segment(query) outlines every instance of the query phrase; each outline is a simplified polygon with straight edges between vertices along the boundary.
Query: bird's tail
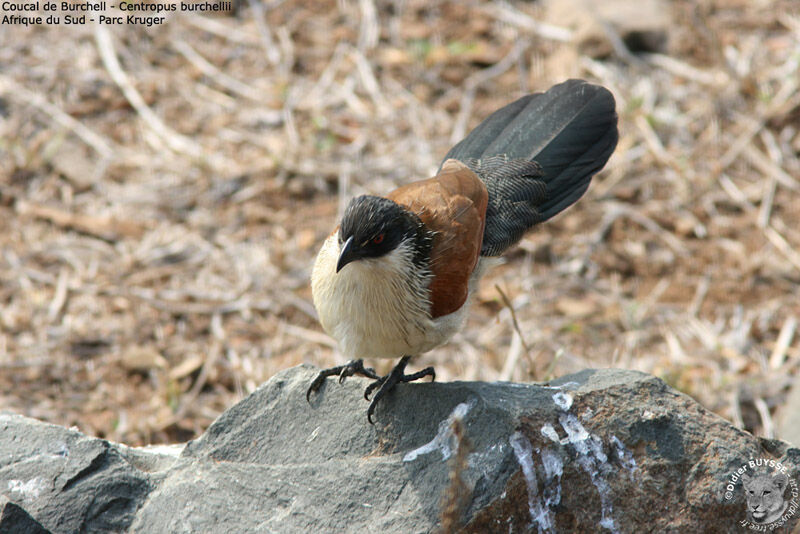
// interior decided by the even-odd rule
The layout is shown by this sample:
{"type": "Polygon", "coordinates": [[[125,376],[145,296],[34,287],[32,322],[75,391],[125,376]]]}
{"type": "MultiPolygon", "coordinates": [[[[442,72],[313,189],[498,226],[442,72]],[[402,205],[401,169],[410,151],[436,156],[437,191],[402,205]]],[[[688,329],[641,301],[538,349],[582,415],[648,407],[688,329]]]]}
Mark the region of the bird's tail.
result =
{"type": "Polygon", "coordinates": [[[614,97],[607,89],[581,80],[569,80],[550,88],[547,92],[528,95],[494,112],[448,152],[443,161],[453,158],[464,162],[486,183],[489,195],[482,255],[493,256],[501,253],[520,239],[526,230],[560,212],[578,200],[587,189],[593,175],[605,165],[618,142],[617,119],[614,97]]]}

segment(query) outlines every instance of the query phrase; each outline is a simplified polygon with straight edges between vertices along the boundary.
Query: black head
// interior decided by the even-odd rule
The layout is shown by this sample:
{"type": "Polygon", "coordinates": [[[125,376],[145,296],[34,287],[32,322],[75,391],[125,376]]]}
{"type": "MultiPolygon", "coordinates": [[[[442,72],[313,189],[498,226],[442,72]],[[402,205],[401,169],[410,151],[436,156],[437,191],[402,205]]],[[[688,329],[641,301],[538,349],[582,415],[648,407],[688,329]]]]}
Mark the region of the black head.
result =
{"type": "MultiPolygon", "coordinates": [[[[415,243],[427,233],[421,220],[415,215],[389,199],[374,196],[364,195],[352,199],[346,209],[341,223],[338,237],[341,249],[337,267],[337,272],[349,263],[360,259],[381,257],[396,249],[405,239],[414,239],[415,243]]],[[[429,249],[421,252],[429,252],[429,249]]]]}

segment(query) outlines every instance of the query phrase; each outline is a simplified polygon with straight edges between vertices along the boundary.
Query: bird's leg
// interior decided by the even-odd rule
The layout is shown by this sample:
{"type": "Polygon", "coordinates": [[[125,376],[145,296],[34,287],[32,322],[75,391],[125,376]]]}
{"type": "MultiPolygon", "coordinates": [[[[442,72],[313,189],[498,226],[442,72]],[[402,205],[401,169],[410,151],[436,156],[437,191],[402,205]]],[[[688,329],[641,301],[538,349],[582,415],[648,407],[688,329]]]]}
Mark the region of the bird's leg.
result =
{"type": "Polygon", "coordinates": [[[370,395],[377,387],[377,390],[369,405],[367,413],[369,422],[373,425],[372,416],[379,400],[385,396],[397,383],[410,382],[429,376],[435,381],[435,371],[432,367],[428,367],[418,372],[408,375],[404,374],[405,367],[412,356],[403,356],[396,366],[392,370],[388,375],[378,378],[365,389],[364,396],[368,401],[370,395]]]}
{"type": "Polygon", "coordinates": [[[365,368],[362,359],[351,360],[345,364],[327,369],[321,370],[309,386],[306,396],[310,403],[310,394],[319,390],[327,377],[332,376],[339,376],[339,382],[342,383],[346,377],[357,374],[374,379],[381,379],[372,368],[365,368]]]}

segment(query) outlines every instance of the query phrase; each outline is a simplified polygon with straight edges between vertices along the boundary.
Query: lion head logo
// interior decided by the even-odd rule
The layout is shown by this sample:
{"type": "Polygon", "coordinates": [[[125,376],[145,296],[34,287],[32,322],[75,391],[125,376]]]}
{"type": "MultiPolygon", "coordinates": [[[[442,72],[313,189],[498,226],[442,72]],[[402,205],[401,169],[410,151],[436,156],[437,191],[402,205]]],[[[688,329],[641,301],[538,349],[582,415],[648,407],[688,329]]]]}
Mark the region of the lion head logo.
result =
{"type": "Polygon", "coordinates": [[[748,518],[751,522],[757,525],[767,525],[780,519],[787,507],[784,497],[784,491],[788,484],[788,478],[786,474],[780,473],[762,473],[751,476],[745,474],[741,475],[746,498],[748,518]]]}

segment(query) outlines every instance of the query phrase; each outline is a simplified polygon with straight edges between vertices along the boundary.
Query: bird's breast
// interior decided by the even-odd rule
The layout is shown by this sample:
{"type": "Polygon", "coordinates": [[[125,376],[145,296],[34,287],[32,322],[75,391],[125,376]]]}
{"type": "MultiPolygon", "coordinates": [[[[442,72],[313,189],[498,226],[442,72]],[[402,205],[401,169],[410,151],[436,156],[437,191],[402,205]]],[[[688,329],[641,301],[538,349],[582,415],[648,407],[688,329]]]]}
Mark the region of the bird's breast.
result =
{"type": "Polygon", "coordinates": [[[431,275],[428,269],[413,265],[411,243],[404,243],[384,256],[359,260],[349,263],[337,273],[336,268],[339,252],[338,240],[335,234],[326,240],[317,257],[312,273],[312,295],[323,329],[337,341],[342,352],[349,358],[397,357],[425,352],[446,341],[459,327],[449,327],[452,320],[431,319],[429,287],[431,275]]]}

